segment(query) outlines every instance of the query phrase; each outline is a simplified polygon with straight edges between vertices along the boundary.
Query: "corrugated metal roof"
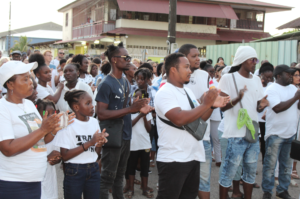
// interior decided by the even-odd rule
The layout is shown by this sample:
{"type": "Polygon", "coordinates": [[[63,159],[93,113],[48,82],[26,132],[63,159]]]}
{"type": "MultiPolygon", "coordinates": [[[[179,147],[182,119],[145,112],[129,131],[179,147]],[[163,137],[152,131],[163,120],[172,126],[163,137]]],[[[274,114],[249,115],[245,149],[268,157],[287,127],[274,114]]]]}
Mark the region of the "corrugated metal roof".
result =
{"type": "Polygon", "coordinates": [[[300,17],[298,18],[293,20],[287,23],[282,25],[277,28],[279,30],[289,28],[300,28],[300,17]]]}
{"type": "Polygon", "coordinates": [[[296,38],[300,37],[300,31],[296,32],[290,33],[287,34],[283,34],[278,36],[273,36],[265,38],[252,41],[250,42],[255,42],[270,41],[288,40],[299,40],[296,38]]]}

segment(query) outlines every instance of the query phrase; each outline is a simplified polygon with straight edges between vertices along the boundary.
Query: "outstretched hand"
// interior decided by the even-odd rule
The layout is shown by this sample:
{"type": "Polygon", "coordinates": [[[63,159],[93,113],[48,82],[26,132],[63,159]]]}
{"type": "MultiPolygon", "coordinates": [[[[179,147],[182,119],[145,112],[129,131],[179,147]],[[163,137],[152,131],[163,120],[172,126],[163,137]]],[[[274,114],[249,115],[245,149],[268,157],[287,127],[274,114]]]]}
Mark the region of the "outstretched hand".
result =
{"type": "Polygon", "coordinates": [[[268,106],[269,106],[269,101],[267,99],[268,95],[267,95],[261,100],[260,101],[258,109],[261,110],[268,106]]]}

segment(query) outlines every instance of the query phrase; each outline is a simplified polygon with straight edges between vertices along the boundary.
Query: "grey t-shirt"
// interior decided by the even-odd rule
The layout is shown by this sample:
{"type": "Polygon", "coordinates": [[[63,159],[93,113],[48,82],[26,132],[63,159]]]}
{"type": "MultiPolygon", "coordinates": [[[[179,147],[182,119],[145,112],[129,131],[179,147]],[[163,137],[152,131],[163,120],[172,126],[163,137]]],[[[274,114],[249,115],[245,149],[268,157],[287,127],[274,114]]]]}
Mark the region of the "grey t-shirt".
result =
{"type": "MultiPolygon", "coordinates": [[[[124,86],[125,86],[125,96],[128,91],[128,84],[129,86],[131,85],[127,83],[127,80],[123,77],[117,81],[115,78],[110,75],[107,75],[101,82],[98,87],[98,92],[96,97],[96,101],[108,104],[108,110],[116,110],[123,109],[123,105],[125,98],[123,94],[123,90],[120,84],[124,86]],[[120,83],[117,82],[119,81],[120,83]]],[[[125,140],[129,140],[131,139],[132,127],[131,114],[128,114],[123,117],[124,122],[123,131],[123,139],[125,140]]],[[[130,97],[127,101],[127,106],[129,106],[130,97]]],[[[129,89],[129,94],[130,92],[130,87],[129,89]]]]}

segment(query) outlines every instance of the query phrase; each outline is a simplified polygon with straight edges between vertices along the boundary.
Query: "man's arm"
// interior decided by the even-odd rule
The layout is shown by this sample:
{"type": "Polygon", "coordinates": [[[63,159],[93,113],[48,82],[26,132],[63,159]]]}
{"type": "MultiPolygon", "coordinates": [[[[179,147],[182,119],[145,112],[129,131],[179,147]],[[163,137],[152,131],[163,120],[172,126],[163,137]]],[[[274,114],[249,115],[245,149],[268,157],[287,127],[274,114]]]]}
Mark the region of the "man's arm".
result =
{"type": "MultiPolygon", "coordinates": [[[[272,108],[272,109],[275,113],[279,113],[284,111],[290,108],[296,101],[300,99],[300,90],[298,89],[293,98],[290,99],[284,102],[281,102],[272,108]]],[[[299,107],[299,102],[298,104],[298,109],[299,107]]]]}

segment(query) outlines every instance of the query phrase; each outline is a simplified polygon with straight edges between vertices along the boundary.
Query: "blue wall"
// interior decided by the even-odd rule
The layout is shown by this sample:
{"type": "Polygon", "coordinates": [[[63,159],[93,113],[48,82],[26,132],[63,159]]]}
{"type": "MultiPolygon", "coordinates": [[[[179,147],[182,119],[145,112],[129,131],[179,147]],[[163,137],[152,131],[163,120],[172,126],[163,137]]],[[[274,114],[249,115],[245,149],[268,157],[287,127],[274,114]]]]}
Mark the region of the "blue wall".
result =
{"type": "MultiPolygon", "coordinates": [[[[57,41],[58,39],[43,38],[27,37],[27,40],[30,41],[30,44],[40,43],[42,42],[57,41]]],[[[17,40],[18,42],[20,37],[12,36],[11,39],[11,44],[10,42],[11,48],[14,46],[15,42],[13,41],[17,40]]],[[[8,51],[8,37],[6,37],[6,49],[4,50],[8,51]]]]}

